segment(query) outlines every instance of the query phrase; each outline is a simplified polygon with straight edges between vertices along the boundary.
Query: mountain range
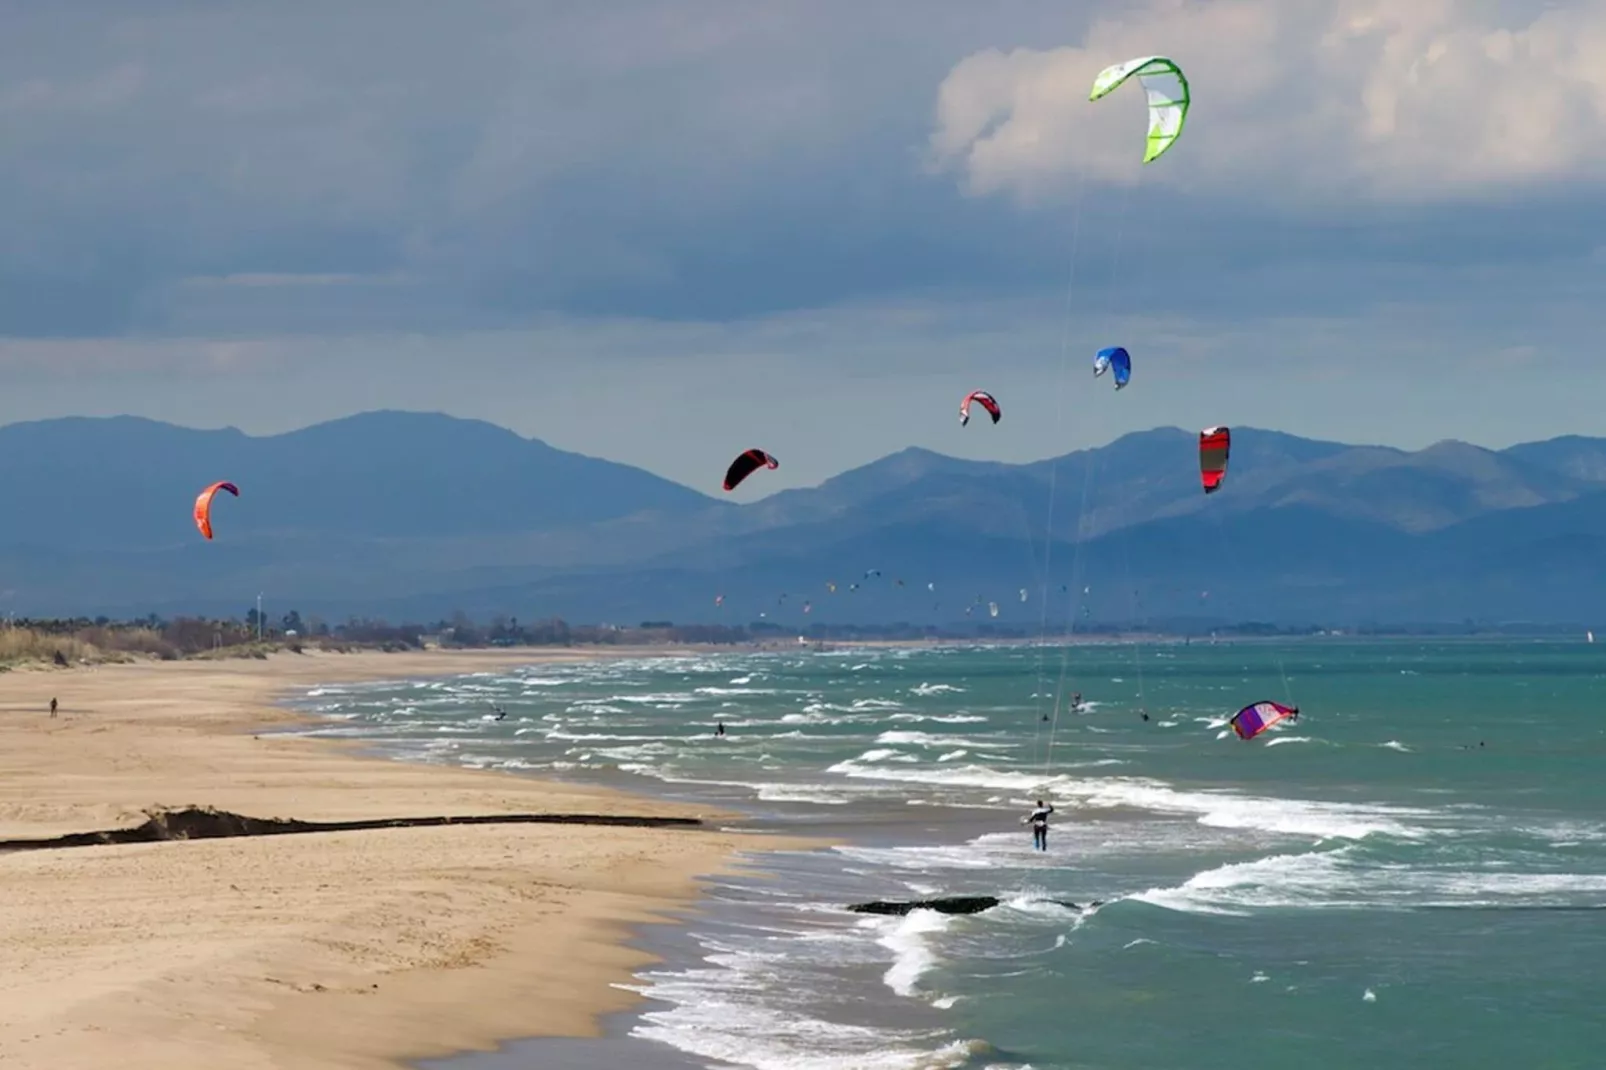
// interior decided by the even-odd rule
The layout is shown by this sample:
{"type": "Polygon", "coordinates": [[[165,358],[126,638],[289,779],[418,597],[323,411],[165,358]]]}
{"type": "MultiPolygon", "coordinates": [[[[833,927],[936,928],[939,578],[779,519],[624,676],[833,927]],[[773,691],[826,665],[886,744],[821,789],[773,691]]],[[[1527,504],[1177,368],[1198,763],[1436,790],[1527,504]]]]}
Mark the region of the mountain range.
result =
{"type": "Polygon", "coordinates": [[[432,619],[457,611],[589,621],[775,621],[956,623],[992,620],[986,603],[998,604],[998,625],[1185,618],[1338,624],[1473,621],[1590,622],[1606,602],[1606,440],[1571,436],[1495,450],[1449,440],[1418,451],[1310,440],[1274,431],[1236,427],[1224,489],[1207,497],[1199,486],[1196,433],[1168,427],[1128,435],[1106,446],[1029,464],[972,462],[910,448],[810,487],[739,506],[629,466],[565,451],[486,423],[429,413],[369,412],[275,436],[189,429],[135,417],[57,419],[0,427],[0,611],[21,615],[242,613],[261,591],[270,605],[307,614],[432,619]],[[242,495],[216,503],[214,542],[200,539],[189,514],[196,491],[218,478],[238,483],[242,495]]]}

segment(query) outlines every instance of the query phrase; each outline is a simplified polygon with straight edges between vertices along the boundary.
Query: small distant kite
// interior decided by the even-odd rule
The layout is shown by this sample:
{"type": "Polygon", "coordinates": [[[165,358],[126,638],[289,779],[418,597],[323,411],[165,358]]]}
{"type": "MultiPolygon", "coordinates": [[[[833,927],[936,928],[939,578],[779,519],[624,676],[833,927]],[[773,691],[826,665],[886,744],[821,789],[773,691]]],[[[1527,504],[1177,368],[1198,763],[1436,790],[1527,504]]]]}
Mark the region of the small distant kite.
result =
{"type": "Polygon", "coordinates": [[[1199,462],[1203,489],[1206,494],[1214,493],[1223,482],[1227,467],[1230,448],[1230,429],[1226,427],[1212,427],[1199,432],[1199,462]]]}
{"type": "Polygon", "coordinates": [[[213,530],[211,522],[211,510],[214,497],[220,491],[224,491],[236,497],[240,496],[236,484],[224,481],[212,484],[204,489],[196,499],[194,507],[194,521],[201,534],[208,540],[213,539],[213,530]]]}
{"type": "Polygon", "coordinates": [[[974,391],[963,400],[960,410],[960,420],[961,426],[967,426],[970,419],[970,410],[973,402],[981,405],[989,414],[993,424],[997,424],[1001,418],[1001,409],[995,398],[991,394],[984,391],[974,391]]]}
{"type": "Polygon", "coordinates": [[[722,488],[727,492],[733,490],[750,475],[761,468],[774,469],[778,468],[778,461],[763,450],[754,448],[746,450],[734,459],[727,471],[722,488]]]}
{"type": "Polygon", "coordinates": [[[1131,359],[1127,349],[1118,346],[1100,349],[1094,358],[1094,377],[1102,376],[1106,371],[1113,371],[1113,379],[1116,390],[1121,390],[1131,379],[1131,359]]]}

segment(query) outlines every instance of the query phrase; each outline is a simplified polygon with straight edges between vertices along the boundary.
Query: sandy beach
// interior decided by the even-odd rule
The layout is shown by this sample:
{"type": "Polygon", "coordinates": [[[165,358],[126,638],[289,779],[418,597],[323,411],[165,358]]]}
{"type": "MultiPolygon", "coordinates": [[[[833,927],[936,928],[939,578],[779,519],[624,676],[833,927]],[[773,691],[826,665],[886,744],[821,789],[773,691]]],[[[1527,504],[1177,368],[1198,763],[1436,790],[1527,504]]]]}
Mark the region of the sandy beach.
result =
{"type": "MultiPolygon", "coordinates": [[[[736,851],[786,845],[781,840],[702,829],[493,824],[106,845],[0,853],[0,956],[0,1065],[34,1068],[394,1067],[407,1060],[491,1048],[500,1040],[532,1035],[592,1035],[598,1015],[628,1007],[633,996],[617,988],[645,958],[622,944],[630,924],[657,919],[694,900],[698,877],[730,868],[736,851]]],[[[267,660],[158,662],[0,674],[0,839],[34,838],[138,826],[154,808],[211,807],[253,817],[318,821],[476,814],[563,813],[720,818],[685,806],[513,776],[371,758],[336,744],[253,731],[298,720],[275,699],[315,684],[467,673],[587,654],[514,651],[277,655],[267,660]]]]}

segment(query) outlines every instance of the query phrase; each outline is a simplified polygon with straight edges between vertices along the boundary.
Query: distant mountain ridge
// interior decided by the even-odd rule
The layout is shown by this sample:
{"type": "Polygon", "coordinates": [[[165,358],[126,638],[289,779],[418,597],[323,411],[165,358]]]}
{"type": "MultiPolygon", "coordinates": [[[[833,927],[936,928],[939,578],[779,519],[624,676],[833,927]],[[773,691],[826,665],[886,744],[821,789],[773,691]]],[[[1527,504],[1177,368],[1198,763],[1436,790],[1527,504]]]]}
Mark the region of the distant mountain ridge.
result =
{"type": "Polygon", "coordinates": [[[1028,464],[967,461],[916,448],[901,451],[822,482],[739,506],[629,466],[565,451],[484,422],[436,414],[381,411],[260,438],[232,429],[200,431],[133,417],[58,419],[0,427],[0,610],[21,613],[240,612],[261,590],[277,604],[307,612],[439,616],[456,610],[589,620],[712,619],[961,621],[997,601],[1000,623],[1084,617],[1136,620],[1169,614],[1330,622],[1476,619],[1579,620],[1606,608],[1606,440],[1571,435],[1496,451],[1450,440],[1416,451],[1311,440],[1273,431],[1237,427],[1224,490],[1206,498],[1198,485],[1197,432],[1167,427],[1129,434],[1105,446],[1028,464]],[[218,503],[215,542],[198,539],[188,509],[201,485],[223,477],[239,482],[243,496],[218,503]],[[871,568],[885,574],[850,594],[845,588],[871,568]]]}

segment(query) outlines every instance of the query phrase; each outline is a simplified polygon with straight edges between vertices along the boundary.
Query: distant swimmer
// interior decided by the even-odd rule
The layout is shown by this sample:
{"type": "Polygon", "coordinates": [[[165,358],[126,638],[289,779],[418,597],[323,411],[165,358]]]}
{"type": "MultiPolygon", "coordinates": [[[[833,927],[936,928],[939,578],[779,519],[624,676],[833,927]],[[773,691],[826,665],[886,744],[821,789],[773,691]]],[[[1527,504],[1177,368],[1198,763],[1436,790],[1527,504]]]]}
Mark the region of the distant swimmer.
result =
{"type": "Polygon", "coordinates": [[[1141,717],[1143,721],[1148,722],[1150,719],[1149,715],[1145,712],[1141,713],[1141,717]]]}
{"type": "Polygon", "coordinates": [[[1026,817],[1022,819],[1022,823],[1030,823],[1033,835],[1034,848],[1041,851],[1046,851],[1049,815],[1055,811],[1052,805],[1046,805],[1040,798],[1036,803],[1036,808],[1026,817]]]}
{"type": "Polygon", "coordinates": [[[715,737],[724,737],[727,733],[722,721],[718,721],[715,733],[715,737]]]}

